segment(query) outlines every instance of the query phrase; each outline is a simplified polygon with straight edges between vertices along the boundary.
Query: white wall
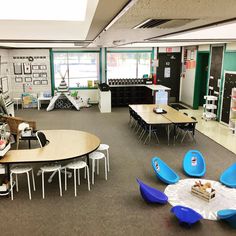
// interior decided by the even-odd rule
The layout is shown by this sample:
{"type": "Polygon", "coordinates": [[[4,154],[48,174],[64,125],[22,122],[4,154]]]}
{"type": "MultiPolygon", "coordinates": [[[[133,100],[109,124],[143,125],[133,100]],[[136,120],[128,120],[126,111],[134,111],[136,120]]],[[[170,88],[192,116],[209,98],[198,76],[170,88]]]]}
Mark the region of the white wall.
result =
{"type": "MultiPolygon", "coordinates": [[[[0,58],[1,56],[0,64],[1,62],[0,67],[0,78],[5,77],[9,78],[8,79],[8,87],[9,91],[8,91],[10,94],[11,90],[11,82],[9,76],[10,73],[9,68],[9,51],[6,49],[0,49],[0,58]]],[[[0,86],[1,88],[1,84],[0,82],[0,86]]]]}
{"type": "Polygon", "coordinates": [[[207,45],[199,45],[198,47],[198,51],[210,51],[210,45],[209,44],[207,45]]]}
{"type": "Polygon", "coordinates": [[[11,90],[12,88],[11,95],[13,97],[20,97],[24,91],[24,87],[27,86],[26,92],[36,93],[38,94],[45,91],[51,91],[51,81],[50,60],[49,49],[9,49],[9,66],[10,72],[11,90]],[[17,76],[14,72],[14,64],[22,64],[22,74],[17,76]],[[24,74],[24,65],[31,65],[31,74],[24,74]],[[45,65],[46,69],[33,70],[32,67],[33,65],[40,66],[45,65]],[[40,81],[41,84],[43,81],[47,81],[47,85],[40,84],[35,86],[34,81],[40,81]],[[32,82],[26,82],[24,78],[32,78],[32,82]],[[16,82],[16,78],[22,78],[22,82],[18,83],[16,82]],[[47,78],[41,77],[42,73],[46,74],[47,78]],[[37,78],[34,77],[35,73],[41,75],[37,78]],[[28,57],[33,57],[33,61],[29,61],[28,57]],[[33,90],[29,90],[30,87],[33,90]]]}
{"type": "MultiPolygon", "coordinates": [[[[195,76],[196,68],[196,64],[195,65],[195,67],[191,68],[187,68],[183,66],[183,69],[180,84],[180,101],[192,107],[193,105],[194,92],[195,76]]],[[[195,61],[195,63],[196,63],[196,57],[197,53],[196,47],[184,47],[183,50],[183,54],[185,49],[187,49],[188,53],[187,54],[187,60],[195,61]],[[191,52],[192,50],[192,54],[191,52]]]]}
{"type": "Polygon", "coordinates": [[[227,43],[226,46],[226,51],[235,51],[236,49],[236,43],[227,43]]]}

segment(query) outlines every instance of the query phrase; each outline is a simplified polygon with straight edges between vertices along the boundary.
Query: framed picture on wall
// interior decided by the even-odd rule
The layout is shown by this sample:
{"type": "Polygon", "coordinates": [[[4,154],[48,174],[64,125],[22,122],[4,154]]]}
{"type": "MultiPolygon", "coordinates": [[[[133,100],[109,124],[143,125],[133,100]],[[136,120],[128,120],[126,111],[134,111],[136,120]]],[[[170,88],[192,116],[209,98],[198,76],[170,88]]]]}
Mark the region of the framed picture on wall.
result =
{"type": "Polygon", "coordinates": [[[15,63],[13,64],[14,70],[14,74],[17,75],[21,75],[22,73],[22,64],[20,63],[15,63]]]}
{"type": "Polygon", "coordinates": [[[32,82],[32,77],[25,77],[25,82],[32,82]]]}
{"type": "Polygon", "coordinates": [[[34,80],[33,83],[35,85],[41,85],[41,81],[39,80],[34,80]]]}
{"type": "Polygon", "coordinates": [[[21,77],[15,77],[15,82],[18,83],[22,83],[23,82],[23,78],[21,77]]]}
{"type": "Polygon", "coordinates": [[[2,93],[7,93],[9,88],[8,87],[8,78],[7,77],[3,77],[1,80],[2,93]]]}
{"type": "Polygon", "coordinates": [[[32,70],[39,70],[40,66],[38,65],[32,65],[32,70]]]}
{"type": "Polygon", "coordinates": [[[48,80],[41,80],[41,84],[44,85],[48,85],[48,80]]]}
{"type": "Polygon", "coordinates": [[[40,70],[47,70],[47,66],[45,65],[40,65],[40,70]]]}
{"type": "Polygon", "coordinates": [[[24,74],[31,74],[32,73],[31,69],[31,65],[29,64],[25,64],[24,62],[24,74]]]}
{"type": "Polygon", "coordinates": [[[33,77],[35,78],[39,78],[39,73],[33,73],[33,77]]]}
{"type": "Polygon", "coordinates": [[[40,77],[45,78],[47,78],[47,73],[40,73],[40,77]]]}

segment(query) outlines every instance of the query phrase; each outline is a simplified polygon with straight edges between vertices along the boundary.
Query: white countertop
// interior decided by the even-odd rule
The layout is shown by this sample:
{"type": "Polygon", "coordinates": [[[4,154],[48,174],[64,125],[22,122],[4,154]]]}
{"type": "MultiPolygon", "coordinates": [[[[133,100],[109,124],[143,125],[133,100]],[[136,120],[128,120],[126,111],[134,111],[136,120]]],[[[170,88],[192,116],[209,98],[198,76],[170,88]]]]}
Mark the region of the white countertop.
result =
{"type": "Polygon", "coordinates": [[[162,85],[144,85],[147,87],[152,90],[156,91],[161,90],[171,90],[171,89],[162,85]]]}
{"type": "Polygon", "coordinates": [[[140,86],[144,87],[143,86],[148,88],[154,91],[163,90],[167,90],[165,91],[169,90],[167,91],[171,90],[171,89],[162,85],[155,85],[139,84],[128,84],[126,85],[108,85],[111,87],[142,87],[140,86]]]}

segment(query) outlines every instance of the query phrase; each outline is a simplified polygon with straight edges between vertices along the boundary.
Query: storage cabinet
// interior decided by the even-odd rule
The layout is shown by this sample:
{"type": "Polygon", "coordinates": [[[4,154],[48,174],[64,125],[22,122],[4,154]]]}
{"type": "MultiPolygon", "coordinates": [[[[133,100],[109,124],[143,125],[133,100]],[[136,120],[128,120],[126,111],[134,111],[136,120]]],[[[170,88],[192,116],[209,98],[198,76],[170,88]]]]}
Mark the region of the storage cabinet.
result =
{"type": "Polygon", "coordinates": [[[229,127],[233,132],[236,136],[236,88],[232,88],[231,98],[230,111],[229,127]]]}
{"type": "Polygon", "coordinates": [[[153,99],[152,90],[144,86],[110,86],[111,92],[111,99],[112,107],[121,106],[127,106],[130,104],[151,104],[153,103],[153,99]]]}
{"type": "Polygon", "coordinates": [[[99,108],[101,113],[107,113],[111,112],[111,91],[101,91],[99,88],[99,108]]]}

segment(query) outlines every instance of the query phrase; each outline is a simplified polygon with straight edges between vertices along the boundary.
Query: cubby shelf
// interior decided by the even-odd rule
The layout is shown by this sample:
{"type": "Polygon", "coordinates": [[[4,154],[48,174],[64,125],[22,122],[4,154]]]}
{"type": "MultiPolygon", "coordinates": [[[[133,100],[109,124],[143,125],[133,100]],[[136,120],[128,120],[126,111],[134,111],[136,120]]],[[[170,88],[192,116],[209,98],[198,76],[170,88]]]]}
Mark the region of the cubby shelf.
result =
{"type": "Polygon", "coordinates": [[[153,99],[152,92],[151,90],[144,86],[119,86],[110,86],[111,92],[111,97],[112,107],[119,106],[127,106],[130,104],[149,104],[153,103],[153,99]]]}

